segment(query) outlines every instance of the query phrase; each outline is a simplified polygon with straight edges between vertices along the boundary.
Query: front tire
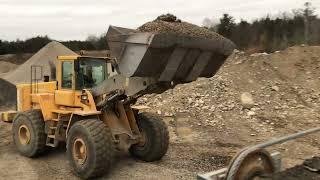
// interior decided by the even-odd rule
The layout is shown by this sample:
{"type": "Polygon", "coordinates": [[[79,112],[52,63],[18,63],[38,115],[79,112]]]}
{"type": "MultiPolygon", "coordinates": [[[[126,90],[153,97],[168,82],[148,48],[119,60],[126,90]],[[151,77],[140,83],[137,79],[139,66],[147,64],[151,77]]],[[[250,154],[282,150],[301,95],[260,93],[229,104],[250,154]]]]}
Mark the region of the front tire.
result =
{"type": "Polygon", "coordinates": [[[168,149],[169,143],[169,133],[166,125],[161,118],[149,113],[141,113],[137,115],[137,123],[139,128],[142,135],[142,142],[139,143],[131,146],[129,150],[130,153],[135,157],[148,162],[159,160],[165,155],[168,149]]]}
{"type": "Polygon", "coordinates": [[[80,177],[86,179],[94,177],[102,176],[111,166],[114,156],[114,146],[112,136],[110,131],[108,127],[100,120],[91,119],[89,120],[82,120],[75,123],[71,128],[68,134],[67,141],[67,156],[74,173],[80,177]]]}
{"type": "Polygon", "coordinates": [[[45,124],[40,110],[30,110],[32,111],[28,111],[20,113],[16,116],[13,122],[12,133],[13,131],[13,139],[14,143],[21,155],[28,157],[34,157],[38,155],[43,152],[46,148],[46,143],[45,124]]]}

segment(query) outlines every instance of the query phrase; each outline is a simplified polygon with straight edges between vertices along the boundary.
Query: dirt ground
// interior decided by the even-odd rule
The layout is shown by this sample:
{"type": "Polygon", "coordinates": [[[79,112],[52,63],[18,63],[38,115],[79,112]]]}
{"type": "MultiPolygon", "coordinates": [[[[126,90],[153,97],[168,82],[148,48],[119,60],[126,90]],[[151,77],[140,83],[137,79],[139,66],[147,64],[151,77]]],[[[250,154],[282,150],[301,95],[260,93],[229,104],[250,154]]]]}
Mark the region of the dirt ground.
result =
{"type": "MultiPolygon", "coordinates": [[[[319,126],[320,122],[320,47],[293,47],[284,51],[271,54],[259,54],[247,55],[241,52],[234,53],[216,76],[208,79],[204,78],[188,84],[179,85],[174,89],[159,95],[147,95],[139,99],[138,103],[150,106],[150,111],[161,115],[169,126],[170,136],[170,146],[167,154],[160,162],[147,163],[134,159],[126,153],[120,155],[113,168],[108,174],[100,179],[195,179],[197,174],[215,170],[227,166],[233,155],[244,147],[266,141],[272,138],[319,126]],[[253,103],[250,108],[246,108],[240,96],[245,92],[251,94],[253,103]]],[[[32,160],[19,155],[15,149],[11,139],[11,124],[0,122],[0,175],[5,179],[77,179],[70,171],[66,158],[65,147],[51,150],[41,157],[32,160]]],[[[319,174],[308,170],[300,165],[307,159],[320,155],[318,134],[310,136],[269,148],[270,152],[279,151],[283,158],[283,167],[286,171],[277,175],[276,179],[319,179],[319,174]]]]}

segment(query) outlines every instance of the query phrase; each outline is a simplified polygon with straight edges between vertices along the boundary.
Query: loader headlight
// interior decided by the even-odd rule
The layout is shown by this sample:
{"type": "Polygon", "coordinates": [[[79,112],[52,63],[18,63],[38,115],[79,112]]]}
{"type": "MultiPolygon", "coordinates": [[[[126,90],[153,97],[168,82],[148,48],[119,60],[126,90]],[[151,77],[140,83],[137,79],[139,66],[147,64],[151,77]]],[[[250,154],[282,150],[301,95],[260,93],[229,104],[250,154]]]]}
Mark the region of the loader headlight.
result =
{"type": "Polygon", "coordinates": [[[87,101],[88,99],[88,95],[86,94],[82,94],[81,97],[82,102],[83,101],[87,101]]]}

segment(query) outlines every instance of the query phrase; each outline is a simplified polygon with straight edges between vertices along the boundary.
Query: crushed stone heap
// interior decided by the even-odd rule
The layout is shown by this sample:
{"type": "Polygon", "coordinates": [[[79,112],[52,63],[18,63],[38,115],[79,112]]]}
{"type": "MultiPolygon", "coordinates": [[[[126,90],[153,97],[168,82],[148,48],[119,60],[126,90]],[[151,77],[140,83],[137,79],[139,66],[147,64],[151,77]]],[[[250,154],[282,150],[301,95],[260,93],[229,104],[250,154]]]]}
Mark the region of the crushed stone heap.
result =
{"type": "Polygon", "coordinates": [[[43,75],[50,75],[51,73],[49,62],[55,62],[57,56],[62,55],[77,55],[77,54],[69,49],[59,42],[54,41],[49,43],[41,49],[28,60],[23,64],[13,71],[3,77],[5,80],[13,84],[30,83],[31,81],[31,66],[34,65],[42,66],[43,70],[43,75]]]}
{"type": "Polygon", "coordinates": [[[157,17],[154,21],[148,22],[144,24],[137,29],[137,31],[143,32],[160,33],[169,34],[173,34],[181,36],[200,38],[211,40],[212,44],[214,44],[216,51],[217,54],[222,54],[226,56],[229,56],[232,52],[235,47],[235,44],[230,40],[215,32],[203,27],[200,27],[196,25],[186,22],[182,21],[175,16],[171,14],[164,14],[166,15],[161,15],[157,17]]]}
{"type": "Polygon", "coordinates": [[[51,75],[51,70],[49,66],[49,62],[55,62],[57,56],[64,55],[77,55],[77,54],[58,42],[53,41],[46,45],[23,64],[14,70],[0,77],[0,106],[8,106],[15,105],[17,96],[16,87],[17,84],[30,83],[31,81],[31,66],[34,65],[42,66],[43,70],[43,75],[51,75]]]}
{"type": "Polygon", "coordinates": [[[154,21],[148,22],[138,28],[137,30],[143,32],[149,32],[166,33],[170,33],[189,36],[196,37],[212,39],[227,39],[222,36],[208,29],[186,22],[182,21],[175,16],[171,14],[167,14],[165,15],[161,15],[157,17],[154,21]]]}

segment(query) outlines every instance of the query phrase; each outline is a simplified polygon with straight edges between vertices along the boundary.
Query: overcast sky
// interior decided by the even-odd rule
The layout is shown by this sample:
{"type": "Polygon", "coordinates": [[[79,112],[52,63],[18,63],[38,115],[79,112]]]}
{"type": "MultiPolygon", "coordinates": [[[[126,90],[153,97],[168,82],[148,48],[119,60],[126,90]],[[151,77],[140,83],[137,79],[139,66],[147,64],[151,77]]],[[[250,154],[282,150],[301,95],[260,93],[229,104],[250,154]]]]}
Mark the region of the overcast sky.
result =
{"type": "MultiPolygon", "coordinates": [[[[52,38],[58,40],[84,40],[89,35],[99,35],[107,30],[109,24],[131,28],[135,28],[147,21],[153,20],[158,15],[169,12],[174,14],[184,21],[188,21],[197,25],[201,25],[205,17],[219,19],[223,13],[229,13],[237,19],[241,19],[252,20],[270,14],[275,15],[293,9],[301,8],[306,0],[208,0],[160,0],[162,1],[151,0],[76,0],[0,0],[0,39],[11,40],[29,38],[38,35],[48,35],[52,38]]],[[[317,13],[320,14],[320,0],[309,0],[317,9],[317,13]]]]}

